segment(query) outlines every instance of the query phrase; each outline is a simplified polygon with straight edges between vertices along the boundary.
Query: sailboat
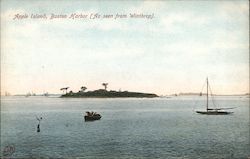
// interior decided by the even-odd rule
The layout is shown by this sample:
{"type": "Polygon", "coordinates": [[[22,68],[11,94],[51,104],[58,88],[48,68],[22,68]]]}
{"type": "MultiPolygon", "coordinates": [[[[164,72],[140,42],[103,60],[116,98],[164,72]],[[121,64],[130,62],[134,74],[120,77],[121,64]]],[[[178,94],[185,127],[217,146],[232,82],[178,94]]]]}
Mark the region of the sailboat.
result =
{"type": "MultiPolygon", "coordinates": [[[[227,109],[234,109],[232,108],[216,108],[212,109],[214,108],[209,108],[209,101],[208,88],[210,88],[209,86],[208,77],[206,80],[207,89],[206,98],[206,110],[204,111],[196,111],[196,113],[208,115],[226,115],[231,114],[234,112],[224,111],[227,109]]],[[[212,93],[211,94],[212,96],[212,93]]]]}

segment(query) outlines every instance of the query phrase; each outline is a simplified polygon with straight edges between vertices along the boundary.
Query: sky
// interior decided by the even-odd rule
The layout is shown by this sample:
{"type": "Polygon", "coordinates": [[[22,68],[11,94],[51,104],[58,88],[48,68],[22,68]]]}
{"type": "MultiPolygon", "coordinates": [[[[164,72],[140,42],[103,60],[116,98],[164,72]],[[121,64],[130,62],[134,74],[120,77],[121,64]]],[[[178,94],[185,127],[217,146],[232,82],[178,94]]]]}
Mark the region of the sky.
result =
{"type": "Polygon", "coordinates": [[[42,93],[46,92],[53,93],[61,93],[60,88],[66,87],[75,92],[79,90],[81,86],[86,86],[90,90],[104,88],[101,84],[105,82],[109,83],[108,90],[123,90],[154,93],[161,95],[184,92],[200,92],[206,78],[208,77],[214,94],[237,94],[249,92],[249,4],[248,0],[234,1],[125,1],[56,1],[45,0],[41,1],[25,0],[21,1],[7,0],[1,0],[1,94],[7,91],[12,94],[25,94],[29,92],[42,93]],[[112,18],[106,19],[102,18],[98,19],[49,19],[51,14],[60,15],[69,15],[73,13],[82,14],[98,14],[102,16],[106,14],[112,15],[121,14],[127,14],[128,18],[116,19],[112,18]],[[153,19],[141,18],[129,18],[130,13],[153,15],[153,19]],[[46,14],[47,19],[30,19],[31,14],[46,14]],[[18,20],[14,18],[17,13],[21,15],[27,14],[30,18],[18,20]]]}

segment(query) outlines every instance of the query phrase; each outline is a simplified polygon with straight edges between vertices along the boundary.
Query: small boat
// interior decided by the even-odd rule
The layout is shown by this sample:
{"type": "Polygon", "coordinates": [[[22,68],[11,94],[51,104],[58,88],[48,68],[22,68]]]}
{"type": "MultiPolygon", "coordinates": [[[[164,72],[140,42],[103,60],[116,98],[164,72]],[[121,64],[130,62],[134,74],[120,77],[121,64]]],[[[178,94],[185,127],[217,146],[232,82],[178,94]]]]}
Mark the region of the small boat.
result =
{"type": "MultiPolygon", "coordinates": [[[[208,108],[209,104],[209,100],[207,99],[209,99],[209,95],[208,91],[209,87],[211,92],[211,89],[208,82],[208,77],[206,80],[207,89],[206,98],[207,103],[206,101],[206,110],[204,111],[196,111],[196,113],[208,115],[226,115],[231,114],[234,112],[224,111],[227,109],[235,109],[233,108],[217,108],[211,109],[213,108],[208,108]]],[[[212,96],[212,93],[211,94],[212,96]]]]}
{"type": "Polygon", "coordinates": [[[96,113],[97,112],[91,112],[87,111],[85,116],[84,117],[85,121],[89,121],[100,120],[101,119],[101,115],[96,113]]]}

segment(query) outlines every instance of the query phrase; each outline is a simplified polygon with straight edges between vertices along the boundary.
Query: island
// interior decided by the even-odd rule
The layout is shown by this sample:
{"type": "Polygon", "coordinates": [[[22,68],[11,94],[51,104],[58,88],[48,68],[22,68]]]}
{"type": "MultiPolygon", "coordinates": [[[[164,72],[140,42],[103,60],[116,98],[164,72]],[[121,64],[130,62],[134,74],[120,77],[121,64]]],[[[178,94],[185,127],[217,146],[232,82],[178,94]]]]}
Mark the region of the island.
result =
{"type": "Polygon", "coordinates": [[[126,91],[116,91],[112,90],[108,91],[107,88],[108,83],[103,83],[104,89],[101,89],[90,91],[85,92],[85,89],[86,91],[87,87],[83,86],[80,88],[82,89],[77,92],[75,92],[71,91],[67,93],[67,89],[70,87],[61,88],[62,91],[66,91],[66,93],[60,96],[63,98],[68,98],[66,97],[75,98],[127,98],[131,97],[138,98],[151,98],[158,97],[158,95],[151,93],[132,92],[126,91]]]}

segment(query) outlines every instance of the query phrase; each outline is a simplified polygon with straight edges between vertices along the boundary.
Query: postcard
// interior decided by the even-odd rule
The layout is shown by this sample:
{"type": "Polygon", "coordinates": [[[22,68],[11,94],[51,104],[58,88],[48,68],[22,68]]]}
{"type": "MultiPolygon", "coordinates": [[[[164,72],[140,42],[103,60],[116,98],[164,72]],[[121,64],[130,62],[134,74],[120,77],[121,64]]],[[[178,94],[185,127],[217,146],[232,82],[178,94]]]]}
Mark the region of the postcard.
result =
{"type": "Polygon", "coordinates": [[[249,158],[250,139],[249,102],[249,1],[245,0],[237,1],[191,1],[181,1],[177,0],[167,1],[124,1],[120,0],[112,1],[90,0],[81,1],[61,0],[1,0],[1,140],[1,158],[98,158],[131,159],[146,158],[174,159],[181,158],[189,159],[200,158],[206,159],[217,158],[249,158]]]}

